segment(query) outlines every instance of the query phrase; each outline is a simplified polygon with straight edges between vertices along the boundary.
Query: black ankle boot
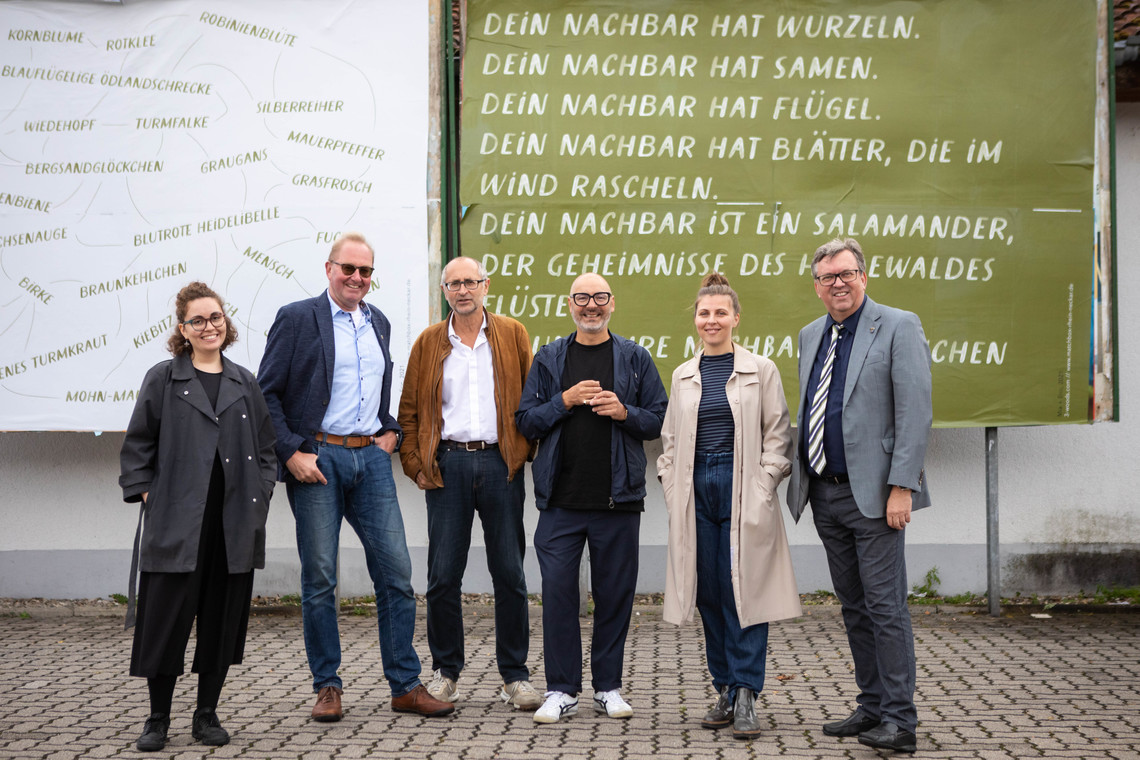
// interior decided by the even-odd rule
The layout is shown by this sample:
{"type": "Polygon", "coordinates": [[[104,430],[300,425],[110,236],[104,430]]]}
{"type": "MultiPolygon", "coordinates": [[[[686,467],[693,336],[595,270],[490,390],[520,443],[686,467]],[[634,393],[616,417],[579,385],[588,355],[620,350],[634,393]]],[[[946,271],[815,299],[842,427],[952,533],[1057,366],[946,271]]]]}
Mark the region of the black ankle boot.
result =
{"type": "Polygon", "coordinates": [[[717,701],[704,717],[701,722],[702,727],[712,729],[722,728],[732,724],[734,717],[733,701],[728,698],[729,687],[725,686],[721,690],[717,701]]]}
{"type": "Polygon", "coordinates": [[[760,721],[755,712],[755,698],[753,692],[746,688],[737,688],[734,708],[733,731],[733,738],[747,740],[759,736],[761,729],[760,721]]]}

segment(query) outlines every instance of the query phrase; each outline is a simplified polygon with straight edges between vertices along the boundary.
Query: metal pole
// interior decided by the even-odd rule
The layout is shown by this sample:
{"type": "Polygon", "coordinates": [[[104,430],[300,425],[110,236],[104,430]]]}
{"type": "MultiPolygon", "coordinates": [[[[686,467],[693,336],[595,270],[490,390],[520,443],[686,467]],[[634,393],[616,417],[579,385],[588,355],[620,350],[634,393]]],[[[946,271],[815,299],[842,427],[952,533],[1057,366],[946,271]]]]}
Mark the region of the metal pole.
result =
{"type": "Polygon", "coordinates": [[[996,617],[1001,615],[1000,554],[998,500],[998,444],[996,427],[987,427],[985,431],[986,507],[987,538],[987,589],[989,614],[996,617]]]}

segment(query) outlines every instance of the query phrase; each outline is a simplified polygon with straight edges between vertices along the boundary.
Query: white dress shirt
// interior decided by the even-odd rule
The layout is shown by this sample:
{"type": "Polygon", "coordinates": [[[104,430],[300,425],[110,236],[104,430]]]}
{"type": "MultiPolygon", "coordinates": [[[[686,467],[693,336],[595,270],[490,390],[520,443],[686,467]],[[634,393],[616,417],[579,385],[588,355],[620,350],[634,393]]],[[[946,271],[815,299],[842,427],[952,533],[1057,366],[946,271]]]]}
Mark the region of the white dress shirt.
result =
{"type": "Polygon", "coordinates": [[[442,439],[463,442],[481,441],[497,443],[497,423],[492,354],[486,335],[487,322],[485,314],[473,348],[465,345],[455,331],[452,316],[448,324],[448,336],[453,349],[443,362],[442,411],[443,420],[442,439]]]}

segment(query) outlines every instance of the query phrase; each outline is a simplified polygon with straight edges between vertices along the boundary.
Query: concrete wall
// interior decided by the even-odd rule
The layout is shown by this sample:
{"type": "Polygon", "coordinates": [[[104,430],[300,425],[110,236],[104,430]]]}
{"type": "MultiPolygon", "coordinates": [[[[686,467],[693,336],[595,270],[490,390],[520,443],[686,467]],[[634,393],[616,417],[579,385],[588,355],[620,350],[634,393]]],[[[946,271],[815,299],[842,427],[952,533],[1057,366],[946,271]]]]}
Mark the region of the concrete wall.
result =
{"type": "MultiPolygon", "coordinates": [[[[1056,593],[1095,588],[1098,583],[1140,584],[1140,501],[1133,493],[1140,430],[1132,423],[1140,394],[1136,370],[1140,336],[1132,326],[1140,322],[1140,303],[1130,297],[1140,283],[1140,217],[1135,210],[1140,191],[1140,105],[1121,104],[1117,117],[1118,305],[1120,344],[1116,348],[1122,422],[1080,426],[1003,429],[998,433],[1003,594],[1056,593]]],[[[0,443],[0,597],[90,598],[125,592],[137,509],[123,503],[116,483],[122,434],[2,433],[0,443]]],[[[936,506],[918,513],[908,530],[908,564],[912,583],[937,566],[945,593],[986,590],[986,553],[983,430],[935,430],[927,460],[936,506]]],[[[280,485],[269,512],[267,569],[257,574],[257,594],[298,593],[299,581],[292,516],[280,485]]],[[[642,528],[640,589],[657,592],[663,585],[665,525],[661,492],[653,479],[642,528]]],[[[799,525],[787,525],[801,591],[831,588],[825,560],[809,517],[799,525]]],[[[398,471],[397,482],[415,569],[414,587],[424,591],[427,534],[422,494],[398,471]]],[[[342,593],[348,597],[371,593],[358,541],[347,527],[343,538],[342,593]]],[[[490,591],[481,545],[473,549],[466,582],[468,591],[490,591]]],[[[537,565],[531,552],[526,560],[531,590],[540,589],[537,565]]],[[[528,535],[533,535],[538,512],[527,508],[528,535]]],[[[659,454],[659,444],[650,446],[650,462],[659,454]]]]}

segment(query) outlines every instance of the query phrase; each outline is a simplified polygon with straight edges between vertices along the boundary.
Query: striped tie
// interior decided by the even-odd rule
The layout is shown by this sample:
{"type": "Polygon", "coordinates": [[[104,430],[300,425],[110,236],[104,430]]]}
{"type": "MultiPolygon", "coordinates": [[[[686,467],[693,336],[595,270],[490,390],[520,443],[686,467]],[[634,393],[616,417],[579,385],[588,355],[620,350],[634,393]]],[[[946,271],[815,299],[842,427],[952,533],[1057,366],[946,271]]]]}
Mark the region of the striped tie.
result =
{"type": "Polygon", "coordinates": [[[810,409],[808,428],[808,456],[810,465],[816,474],[822,475],[827,462],[823,447],[824,419],[839,335],[843,325],[833,324],[830,345],[822,368],[818,385],[810,409]]]}

